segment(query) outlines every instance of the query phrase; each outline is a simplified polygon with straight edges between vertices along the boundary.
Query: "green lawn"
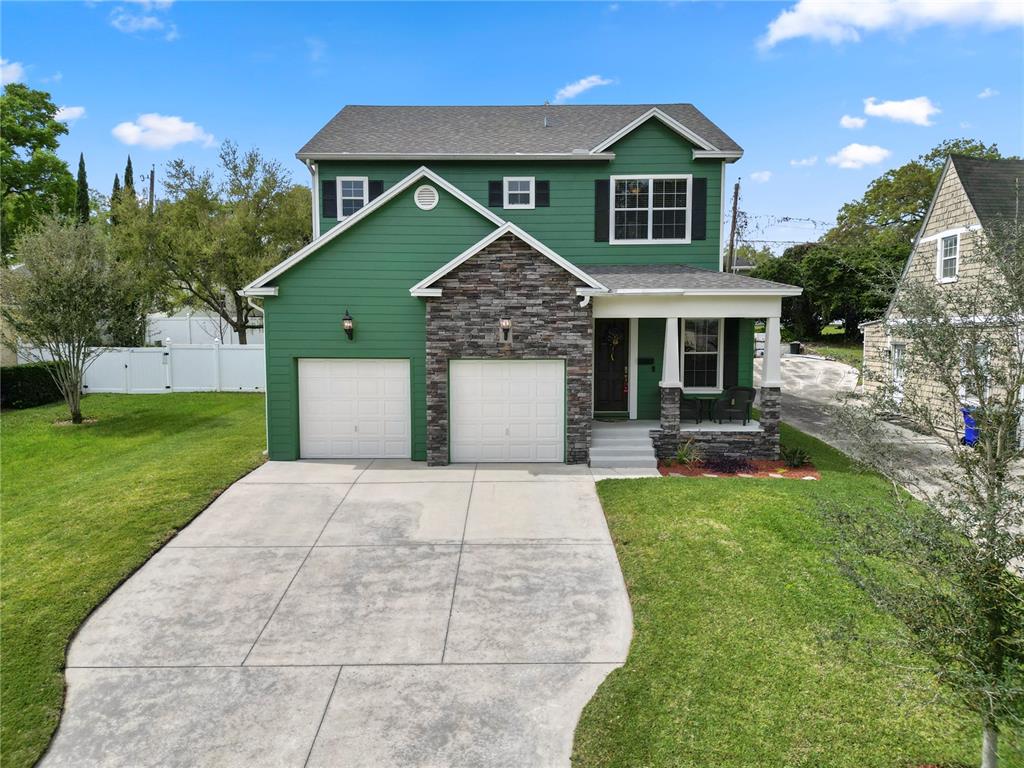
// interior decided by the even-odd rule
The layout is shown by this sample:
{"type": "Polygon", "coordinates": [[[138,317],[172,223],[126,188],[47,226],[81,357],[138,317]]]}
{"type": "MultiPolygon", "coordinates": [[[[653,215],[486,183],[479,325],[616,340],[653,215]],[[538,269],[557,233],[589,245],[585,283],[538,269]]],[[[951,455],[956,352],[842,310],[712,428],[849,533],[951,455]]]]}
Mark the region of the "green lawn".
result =
{"type": "Polygon", "coordinates": [[[839,361],[860,369],[863,362],[863,341],[847,341],[844,337],[844,329],[826,325],[818,339],[804,342],[805,349],[808,353],[833,358],[839,361]]]}
{"type": "MultiPolygon", "coordinates": [[[[576,733],[574,766],[764,768],[903,768],[925,764],[979,764],[980,748],[979,724],[958,714],[934,684],[926,661],[899,649],[882,650],[875,641],[899,636],[895,621],[878,613],[863,594],[842,577],[831,560],[816,509],[831,503],[887,506],[887,486],[877,477],[857,473],[841,454],[800,433],[785,428],[783,441],[805,445],[824,475],[821,481],[677,478],[604,481],[598,487],[630,593],[636,630],[627,664],[608,678],[584,711],[576,733]]],[[[1024,756],[1003,743],[1003,768],[1024,766],[1024,756]]]]}
{"type": "Polygon", "coordinates": [[[262,394],[91,395],[83,401],[83,413],[98,422],[77,427],[54,425],[55,420],[68,418],[63,404],[3,413],[0,420],[2,486],[3,600],[0,610],[0,645],[3,673],[0,683],[0,764],[5,768],[31,766],[44,750],[59,718],[63,695],[63,666],[67,641],[91,610],[178,530],[207,505],[215,495],[262,461],[264,400],[262,394]]]}

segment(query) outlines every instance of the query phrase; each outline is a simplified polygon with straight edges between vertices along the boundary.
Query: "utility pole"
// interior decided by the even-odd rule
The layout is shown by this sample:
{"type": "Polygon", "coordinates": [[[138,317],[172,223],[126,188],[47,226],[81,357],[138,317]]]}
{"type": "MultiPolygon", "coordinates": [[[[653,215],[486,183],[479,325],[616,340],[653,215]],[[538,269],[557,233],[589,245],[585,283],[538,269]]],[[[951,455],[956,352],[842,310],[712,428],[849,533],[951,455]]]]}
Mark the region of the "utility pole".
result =
{"type": "Polygon", "coordinates": [[[149,211],[151,215],[155,212],[155,165],[151,165],[151,169],[149,177],[149,211]]]}
{"type": "Polygon", "coordinates": [[[739,196],[740,186],[739,179],[734,186],[732,206],[732,214],[727,255],[724,272],[732,272],[734,263],[735,251],[735,241],[737,225],[738,200],[739,196]]]}

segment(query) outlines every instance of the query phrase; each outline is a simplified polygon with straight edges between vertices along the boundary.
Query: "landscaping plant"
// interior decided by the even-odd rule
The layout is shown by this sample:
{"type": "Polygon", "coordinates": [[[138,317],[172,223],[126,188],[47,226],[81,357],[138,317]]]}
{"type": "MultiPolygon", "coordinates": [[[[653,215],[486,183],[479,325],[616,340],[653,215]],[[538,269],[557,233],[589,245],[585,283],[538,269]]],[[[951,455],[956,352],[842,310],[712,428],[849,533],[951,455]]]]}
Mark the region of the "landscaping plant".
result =
{"type": "Polygon", "coordinates": [[[701,459],[699,453],[692,439],[680,443],[676,453],[675,459],[678,464],[688,465],[701,459]]]}
{"type": "Polygon", "coordinates": [[[798,468],[807,465],[810,461],[810,454],[803,448],[799,446],[794,446],[782,445],[780,448],[780,456],[787,466],[791,468],[798,468]]]}
{"type": "Polygon", "coordinates": [[[865,401],[851,401],[837,414],[858,458],[894,482],[895,510],[879,515],[875,509],[833,511],[838,532],[837,553],[846,572],[883,608],[903,620],[915,645],[933,659],[940,679],[977,718],[982,732],[982,767],[996,768],[999,733],[1017,731],[1024,726],[1024,561],[1024,482],[1020,476],[1024,450],[1019,434],[1024,393],[1024,228],[1017,222],[962,235],[974,248],[979,267],[945,286],[912,282],[898,288],[888,333],[907,343],[897,376],[875,383],[875,392],[865,401]],[[905,451],[914,450],[886,427],[885,416],[896,411],[942,445],[942,461],[922,474],[919,461],[908,461],[905,451]],[[961,445],[960,408],[969,407],[980,434],[976,446],[961,445]],[[921,505],[900,490],[900,485],[912,490],[925,504],[921,505]],[[909,573],[911,578],[893,582],[892,573],[909,573]]]}
{"type": "Polygon", "coordinates": [[[702,460],[704,468],[710,472],[722,474],[728,474],[745,473],[753,471],[753,466],[749,460],[744,457],[724,454],[708,457],[702,460]]]}

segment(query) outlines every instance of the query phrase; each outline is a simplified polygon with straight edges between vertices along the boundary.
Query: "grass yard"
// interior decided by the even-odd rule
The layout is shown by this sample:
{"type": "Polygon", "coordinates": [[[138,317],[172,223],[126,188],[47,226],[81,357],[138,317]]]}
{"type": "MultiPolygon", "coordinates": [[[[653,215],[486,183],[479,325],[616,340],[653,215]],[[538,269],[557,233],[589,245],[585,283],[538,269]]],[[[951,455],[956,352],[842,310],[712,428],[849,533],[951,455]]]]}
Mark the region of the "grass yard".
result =
{"type": "Polygon", "coordinates": [[[55,420],[68,418],[63,404],[4,413],[0,419],[2,487],[3,587],[0,629],[3,674],[0,683],[0,764],[5,768],[32,766],[46,747],[61,713],[64,683],[62,671],[68,640],[93,608],[228,485],[260,463],[264,446],[264,396],[251,394],[198,393],[158,395],[92,395],[83,400],[83,413],[98,422],[78,427],[54,425],[55,420]]]}
{"type": "Polygon", "coordinates": [[[808,353],[831,358],[860,369],[863,362],[863,341],[846,341],[843,329],[832,326],[826,326],[818,339],[804,342],[805,349],[808,353]]]}
{"type": "MultiPolygon", "coordinates": [[[[816,508],[832,503],[886,506],[888,492],[881,478],[856,472],[845,457],[815,439],[786,428],[782,440],[806,446],[822,473],[822,481],[679,478],[603,481],[598,487],[633,604],[635,636],[627,664],[609,677],[585,709],[576,732],[574,767],[669,768],[905,768],[922,764],[977,765],[980,757],[980,725],[962,716],[946,701],[927,671],[927,661],[896,649],[883,650],[871,641],[899,635],[895,621],[878,613],[864,595],[843,578],[832,562],[816,508]]],[[[1002,768],[1024,766],[1022,752],[1002,743],[1002,768]]]]}

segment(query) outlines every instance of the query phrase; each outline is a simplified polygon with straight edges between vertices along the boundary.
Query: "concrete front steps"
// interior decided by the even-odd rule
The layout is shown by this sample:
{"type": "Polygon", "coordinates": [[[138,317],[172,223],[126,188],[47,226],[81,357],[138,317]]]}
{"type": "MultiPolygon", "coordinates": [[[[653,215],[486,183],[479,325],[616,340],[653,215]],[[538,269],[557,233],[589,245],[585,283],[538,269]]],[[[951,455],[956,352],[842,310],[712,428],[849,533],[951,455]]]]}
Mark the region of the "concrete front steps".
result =
{"type": "Polygon", "coordinates": [[[658,426],[658,422],[636,421],[594,422],[592,424],[592,439],[589,455],[591,468],[640,468],[657,469],[657,460],[649,431],[658,426]]]}

